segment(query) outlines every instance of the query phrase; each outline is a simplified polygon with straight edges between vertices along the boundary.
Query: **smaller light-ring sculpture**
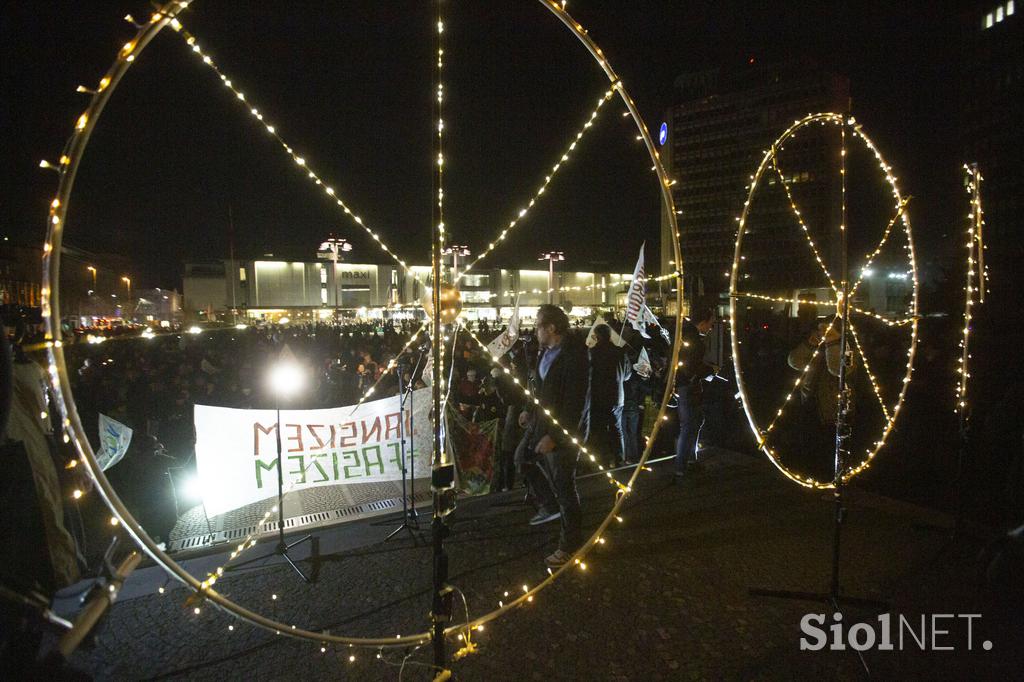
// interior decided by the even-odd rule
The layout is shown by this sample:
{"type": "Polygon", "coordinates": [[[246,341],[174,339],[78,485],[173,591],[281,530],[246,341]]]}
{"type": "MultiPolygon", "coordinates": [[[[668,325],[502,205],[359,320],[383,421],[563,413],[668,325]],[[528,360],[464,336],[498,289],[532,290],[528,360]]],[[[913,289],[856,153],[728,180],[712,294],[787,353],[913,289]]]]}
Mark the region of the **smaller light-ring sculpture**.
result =
{"type": "Polygon", "coordinates": [[[812,364],[817,361],[822,349],[819,345],[794,382],[781,389],[778,408],[770,412],[771,417],[759,416],[752,402],[744,372],[743,347],[739,337],[738,310],[743,302],[758,301],[778,304],[822,306],[821,311],[833,316],[824,336],[839,329],[842,322],[843,273],[833,274],[794,200],[785,175],[780,168],[778,156],[784,145],[807,126],[837,126],[840,130],[842,143],[840,167],[842,192],[842,211],[837,233],[847,229],[846,185],[847,139],[859,139],[876,161],[892,194],[893,214],[873,251],[865,255],[864,263],[854,272],[847,273],[849,297],[849,349],[862,365],[883,416],[884,425],[880,434],[871,440],[871,447],[862,452],[852,452],[841,474],[843,483],[863,472],[882,448],[895,425],[911,380],[917,337],[918,313],[918,281],[910,221],[907,211],[908,198],[902,196],[891,168],[854,118],[837,113],[816,113],[794,122],[766,151],[751,181],[738,226],[733,263],[730,274],[730,319],[732,327],[732,349],[739,392],[747,419],[759,448],[787,478],[804,487],[819,489],[833,489],[836,480],[821,480],[800,473],[785,464],[778,448],[771,442],[776,429],[812,364]],[[745,259],[744,242],[756,193],[769,173],[784,189],[794,216],[795,227],[802,232],[806,245],[828,283],[827,288],[831,290],[831,300],[822,301],[749,290],[741,273],[745,259]],[[906,236],[905,252],[913,291],[909,307],[903,317],[887,317],[856,305],[856,296],[865,276],[890,239],[897,224],[906,236]],[[890,405],[886,403],[857,334],[857,325],[863,323],[910,328],[906,366],[898,396],[890,405]]]}

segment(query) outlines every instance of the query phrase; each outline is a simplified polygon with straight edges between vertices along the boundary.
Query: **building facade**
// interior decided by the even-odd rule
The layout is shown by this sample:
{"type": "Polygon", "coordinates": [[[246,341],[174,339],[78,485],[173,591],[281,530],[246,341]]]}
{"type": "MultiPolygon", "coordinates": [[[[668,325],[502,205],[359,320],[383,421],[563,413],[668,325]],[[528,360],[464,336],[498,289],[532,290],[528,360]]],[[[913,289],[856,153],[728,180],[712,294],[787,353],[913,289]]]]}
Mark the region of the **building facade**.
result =
{"type": "MultiPolygon", "coordinates": [[[[290,320],[328,319],[336,317],[409,317],[429,295],[431,276],[430,266],[410,266],[410,274],[393,265],[360,264],[328,261],[226,260],[186,264],[183,282],[185,316],[190,321],[238,318],[277,320],[286,317],[290,320]]],[[[459,285],[466,317],[470,319],[497,319],[518,301],[523,317],[531,317],[537,306],[548,301],[570,308],[573,316],[587,316],[595,311],[621,307],[631,274],[584,272],[555,272],[554,293],[549,293],[549,272],[545,270],[476,269],[462,277],[459,285]]]]}
{"type": "MultiPolygon", "coordinates": [[[[985,220],[986,259],[993,276],[989,284],[999,298],[1008,301],[1015,301],[1018,278],[1012,275],[1024,254],[1024,243],[1020,238],[1021,211],[1024,191],[1024,134],[1021,127],[1024,74],[1024,19],[1014,0],[976,2],[961,18],[961,39],[959,85],[959,145],[964,163],[977,163],[983,177],[982,198],[985,220]]],[[[1020,306],[1011,306],[1000,314],[1006,321],[1020,319],[1020,306]]]]}
{"type": "MultiPolygon", "coordinates": [[[[808,114],[827,111],[845,113],[850,109],[848,80],[804,62],[795,61],[778,64],[748,65],[739,69],[719,69],[683,74],[675,82],[680,100],[665,113],[666,133],[660,154],[665,167],[677,182],[672,188],[683,258],[682,267],[685,297],[690,304],[698,299],[709,300],[728,291],[728,275],[734,256],[737,221],[747,196],[751,176],[767,149],[790,124],[808,114]]],[[[767,192],[771,198],[758,207],[756,216],[748,221],[748,230],[771,234],[771,239],[750,239],[752,250],[747,256],[746,271],[757,273],[763,289],[801,285],[800,273],[794,271],[792,251],[806,248],[784,194],[767,192]]],[[[787,180],[810,190],[801,209],[809,222],[827,223],[839,206],[836,199],[838,143],[824,135],[810,132],[788,149],[796,170],[787,180]]],[[[668,216],[662,214],[661,269],[664,274],[678,268],[674,260],[668,216]]],[[[774,186],[774,177],[764,178],[774,186]]]]}

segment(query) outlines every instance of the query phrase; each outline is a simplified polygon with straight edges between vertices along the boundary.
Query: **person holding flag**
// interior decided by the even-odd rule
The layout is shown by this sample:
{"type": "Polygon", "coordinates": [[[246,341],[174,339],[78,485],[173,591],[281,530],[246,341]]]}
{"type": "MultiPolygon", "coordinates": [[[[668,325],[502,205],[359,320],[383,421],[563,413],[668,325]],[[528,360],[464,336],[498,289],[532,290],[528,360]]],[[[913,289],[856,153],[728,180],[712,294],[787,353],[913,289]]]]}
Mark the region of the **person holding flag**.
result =
{"type": "Polygon", "coordinates": [[[630,285],[627,291],[625,322],[641,333],[645,332],[644,311],[646,307],[646,278],[644,260],[644,252],[645,242],[641,247],[630,285]]]}

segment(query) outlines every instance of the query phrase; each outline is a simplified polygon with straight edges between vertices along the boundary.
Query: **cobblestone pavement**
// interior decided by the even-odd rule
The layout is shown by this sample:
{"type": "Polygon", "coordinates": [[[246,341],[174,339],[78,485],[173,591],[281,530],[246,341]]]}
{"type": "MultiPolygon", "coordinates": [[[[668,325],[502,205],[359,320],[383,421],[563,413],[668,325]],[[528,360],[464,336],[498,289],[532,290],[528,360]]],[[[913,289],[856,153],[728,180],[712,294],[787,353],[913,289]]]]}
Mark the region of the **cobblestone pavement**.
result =
{"type": "MultiPolygon", "coordinates": [[[[853,651],[799,651],[801,616],[828,611],[820,604],[749,596],[749,587],[807,590],[827,589],[831,554],[832,508],[829,495],[802,490],[782,480],[765,461],[719,452],[701,473],[675,486],[660,468],[642,478],[620,524],[606,535],[608,543],[591,555],[587,572],[574,572],[538,596],[535,602],[492,623],[475,636],[480,651],[452,664],[455,680],[515,680],[864,679],[860,664],[853,651]]],[[[1020,605],[978,587],[977,542],[963,541],[943,553],[947,534],[918,528],[914,524],[947,521],[926,510],[852,489],[842,548],[842,585],[845,594],[887,601],[893,614],[903,614],[919,632],[921,614],[982,614],[973,621],[973,651],[967,652],[964,619],[940,621],[938,644],[956,646],[956,651],[922,652],[907,635],[904,651],[868,651],[864,657],[879,679],[1021,679],[1024,642],[1020,605]]],[[[194,616],[181,588],[157,595],[154,588],[144,596],[117,602],[94,648],[78,653],[72,663],[102,679],[162,678],[208,680],[337,679],[430,679],[429,651],[386,650],[380,660],[372,650],[318,647],[244,625],[210,608],[194,616]],[[404,672],[397,666],[410,653],[404,672]]],[[[225,578],[217,587],[245,605],[290,623],[357,636],[389,636],[424,631],[429,607],[430,553],[406,540],[384,544],[374,542],[324,558],[316,585],[305,585],[280,564],[225,578]]],[[[465,594],[473,616],[493,609],[504,593],[543,578],[542,558],[553,549],[556,524],[532,528],[525,523],[529,511],[508,494],[462,502],[449,543],[453,581],[465,594]]],[[[586,526],[596,527],[611,502],[608,485],[591,478],[582,487],[586,526]]],[[[845,622],[877,622],[870,612],[847,610],[845,622]]],[[[355,528],[343,527],[325,532],[354,534],[355,528]]]]}

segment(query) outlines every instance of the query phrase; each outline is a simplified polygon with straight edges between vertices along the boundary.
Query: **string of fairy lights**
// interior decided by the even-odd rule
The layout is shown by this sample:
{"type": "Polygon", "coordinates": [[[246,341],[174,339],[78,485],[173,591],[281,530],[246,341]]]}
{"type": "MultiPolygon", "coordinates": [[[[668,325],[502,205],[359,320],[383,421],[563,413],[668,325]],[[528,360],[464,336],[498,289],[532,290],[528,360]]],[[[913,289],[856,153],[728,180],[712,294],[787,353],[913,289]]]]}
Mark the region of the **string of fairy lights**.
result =
{"type": "Polygon", "coordinates": [[[545,192],[555,176],[568,163],[571,155],[586,133],[593,125],[605,103],[611,99],[616,92],[617,82],[613,84],[598,100],[595,109],[591,111],[589,116],[583,125],[575,134],[568,146],[561,155],[527,203],[519,209],[517,213],[508,224],[476,259],[470,262],[459,274],[457,279],[460,280],[471,272],[475,266],[497,248],[506,238],[511,230],[515,228],[521,221],[525,220],[530,211],[545,192]]]}
{"type": "MultiPolygon", "coordinates": [[[[796,297],[775,296],[748,292],[736,292],[731,295],[735,298],[747,298],[769,302],[782,303],[798,305],[811,305],[837,309],[839,305],[837,301],[830,300],[807,299],[796,297]]],[[[903,318],[890,319],[880,314],[851,305],[850,311],[872,318],[889,326],[896,327],[905,326],[921,318],[914,316],[903,318]]]]}
{"type": "MultiPolygon", "coordinates": [[[[212,57],[200,44],[196,36],[186,29],[178,18],[170,19],[170,25],[184,40],[199,60],[216,74],[224,86],[233,93],[238,103],[280,146],[311,182],[353,222],[371,237],[380,249],[389,256],[409,275],[420,283],[419,275],[381,239],[381,235],[367,224],[339,195],[337,191],[319,174],[315,171],[307,160],[283,138],[276,125],[267,120],[263,113],[229,76],[222,69],[212,57]]],[[[441,165],[441,156],[437,163],[441,165]]]]}
{"type": "Polygon", "coordinates": [[[955,410],[960,418],[962,428],[967,415],[968,401],[968,385],[970,377],[969,361],[971,357],[969,341],[974,307],[984,303],[988,280],[988,274],[984,262],[984,251],[986,247],[984,240],[984,212],[982,204],[981,187],[984,179],[976,164],[964,164],[963,168],[965,176],[965,188],[970,198],[970,210],[967,217],[966,242],[965,246],[967,250],[965,273],[965,303],[957,371],[958,377],[955,394],[955,410]]]}
{"type": "MultiPolygon", "coordinates": [[[[905,371],[899,392],[891,411],[885,403],[880,385],[871,370],[851,316],[847,320],[854,339],[854,346],[881,407],[884,419],[881,436],[866,452],[862,462],[847,468],[841,477],[846,481],[867,469],[884,444],[894,426],[912,376],[917,337],[918,280],[910,223],[905,209],[911,197],[903,198],[891,168],[884,160],[880,152],[853,117],[830,112],[809,115],[796,121],[786,129],[765,153],[748,187],[748,196],[739,217],[734,261],[730,274],[730,318],[733,329],[737,329],[737,301],[744,298],[797,305],[812,305],[829,307],[837,312],[828,327],[829,332],[842,314],[840,307],[845,304],[849,311],[881,322],[891,327],[910,326],[910,338],[905,371]],[[823,261],[798,209],[776,159],[785,142],[796,136],[800,129],[814,124],[839,126],[841,142],[840,161],[842,216],[838,227],[841,234],[845,234],[847,130],[854,139],[860,139],[875,159],[892,193],[895,213],[887,225],[878,244],[866,257],[866,264],[852,287],[847,288],[847,281],[841,282],[842,288],[849,290],[845,301],[823,261]],[[819,265],[837,294],[837,300],[821,301],[796,297],[784,297],[739,291],[742,239],[750,212],[751,203],[761,180],[769,167],[779,176],[793,212],[819,265]],[[912,277],[913,294],[907,317],[893,319],[853,306],[852,299],[868,271],[868,267],[881,252],[898,222],[902,224],[906,239],[905,249],[912,277]]],[[[732,336],[733,356],[736,360],[736,379],[746,415],[759,446],[769,459],[786,477],[802,486],[823,489],[834,488],[834,482],[817,480],[790,470],[781,460],[778,452],[768,444],[768,435],[775,427],[810,368],[820,355],[820,346],[813,351],[810,362],[802,368],[789,391],[765,428],[759,428],[744,381],[738,335],[732,336]]]]}
{"type": "MultiPolygon", "coordinates": [[[[121,502],[98,465],[73,403],[68,400],[72,395],[56,320],[59,316],[58,283],[62,231],[76,171],[101,112],[122,77],[152,39],[166,26],[184,32],[177,14],[189,7],[189,0],[172,0],[161,7],[144,25],[130,21],[139,29],[134,39],[124,45],[96,90],[83,90],[93,96],[88,107],[78,119],[58,164],[43,164],[56,169],[61,177],[57,195],[50,207],[47,236],[43,246],[44,273],[41,294],[49,364],[46,370],[54,390],[56,406],[63,416],[61,426],[63,439],[73,444],[78,454],[112,513],[111,525],[122,525],[140,547],[173,577],[185,585],[198,599],[193,613],[199,615],[204,602],[251,624],[279,634],[318,643],[323,654],[329,644],[378,648],[420,646],[430,641],[429,632],[390,638],[359,638],[307,630],[262,616],[219,594],[213,586],[222,574],[216,570],[204,581],[197,580],[156,545],[121,502]]],[[[467,623],[448,628],[447,635],[469,635],[470,631],[481,631],[484,624],[521,605],[534,602],[535,596],[567,569],[587,570],[584,559],[593,547],[605,544],[604,532],[610,523],[622,523],[620,508],[649,455],[668,402],[664,399],[650,439],[628,484],[617,490],[614,505],[601,524],[574,556],[572,562],[554,571],[549,569],[547,577],[532,587],[526,584],[515,599],[507,591],[497,608],[471,621],[467,612],[467,623]]],[[[608,76],[638,126],[660,181],[662,197],[669,207],[673,232],[677,235],[672,197],[666,190],[675,183],[661,166],[657,149],[633,102],[603,55],[582,26],[567,14],[564,1],[541,0],[541,4],[562,21],[581,41],[608,76]]],[[[414,276],[405,263],[359,218],[283,139],[274,128],[270,133],[315,184],[372,237],[388,255],[414,276]]],[[[194,41],[191,50],[210,66],[256,120],[268,126],[258,109],[218,70],[211,57],[194,41]]],[[[667,383],[671,385],[678,353],[678,341],[673,348],[667,383]]],[[[243,552],[254,542],[250,539],[236,546],[236,552],[243,552]]],[[[678,242],[674,244],[679,263],[678,242]]],[[[442,335],[442,330],[435,330],[435,337],[442,335]]]]}
{"type": "Polygon", "coordinates": [[[578,436],[572,433],[553,416],[550,409],[543,405],[538,397],[516,377],[509,368],[501,364],[499,355],[492,354],[486,344],[471,330],[465,327],[463,328],[485,353],[494,366],[506,374],[524,397],[545,415],[545,419],[550,422],[561,431],[566,438],[600,471],[605,472],[606,480],[620,491],[630,492],[630,488],[620,483],[605,466],[600,463],[594,451],[588,449],[578,436]]]}
{"type": "Polygon", "coordinates": [[[788,183],[778,165],[777,153],[772,155],[772,167],[785,193],[791,209],[821,270],[828,280],[833,292],[838,292],[837,286],[823,260],[811,235],[810,231],[804,221],[801,212],[797,206],[788,183]]]}

